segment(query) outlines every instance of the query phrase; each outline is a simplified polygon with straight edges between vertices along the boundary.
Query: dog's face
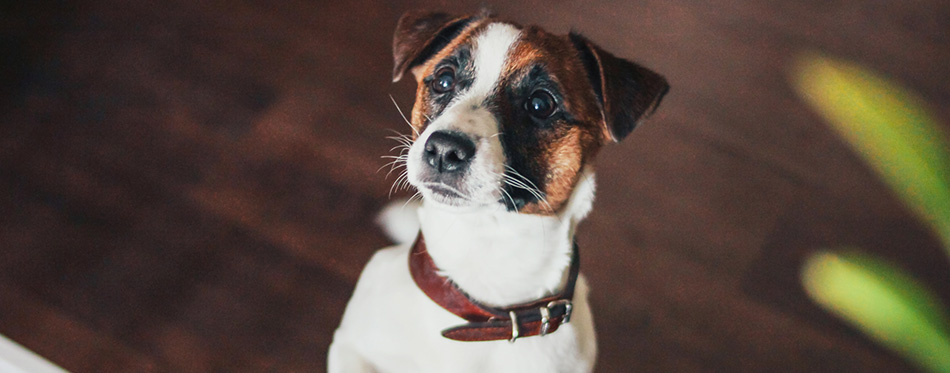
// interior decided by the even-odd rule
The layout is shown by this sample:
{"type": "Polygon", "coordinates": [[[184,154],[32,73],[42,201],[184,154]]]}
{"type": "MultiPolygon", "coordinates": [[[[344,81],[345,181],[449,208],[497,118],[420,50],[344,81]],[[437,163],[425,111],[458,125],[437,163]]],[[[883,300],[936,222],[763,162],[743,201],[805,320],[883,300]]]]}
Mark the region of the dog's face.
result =
{"type": "Polygon", "coordinates": [[[556,214],[569,198],[584,166],[590,164],[603,144],[623,139],[640,120],[655,109],[669,87],[663,77],[634,63],[614,57],[579,35],[556,36],[536,27],[523,27],[480,16],[457,17],[441,13],[409,12],[400,19],[394,39],[395,82],[408,70],[416,77],[418,89],[411,117],[414,141],[409,150],[406,162],[409,182],[429,201],[448,206],[503,206],[510,211],[538,214],[556,214]]]}

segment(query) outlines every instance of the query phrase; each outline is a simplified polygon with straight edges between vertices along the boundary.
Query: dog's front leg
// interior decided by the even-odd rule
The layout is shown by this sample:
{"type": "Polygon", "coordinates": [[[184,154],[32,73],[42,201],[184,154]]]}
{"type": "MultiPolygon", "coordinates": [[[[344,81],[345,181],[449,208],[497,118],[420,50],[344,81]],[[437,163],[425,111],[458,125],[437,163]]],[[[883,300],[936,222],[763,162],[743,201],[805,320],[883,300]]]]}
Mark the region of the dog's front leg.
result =
{"type": "Polygon", "coordinates": [[[375,369],[347,343],[335,339],[328,350],[328,373],[374,373],[375,369]]]}

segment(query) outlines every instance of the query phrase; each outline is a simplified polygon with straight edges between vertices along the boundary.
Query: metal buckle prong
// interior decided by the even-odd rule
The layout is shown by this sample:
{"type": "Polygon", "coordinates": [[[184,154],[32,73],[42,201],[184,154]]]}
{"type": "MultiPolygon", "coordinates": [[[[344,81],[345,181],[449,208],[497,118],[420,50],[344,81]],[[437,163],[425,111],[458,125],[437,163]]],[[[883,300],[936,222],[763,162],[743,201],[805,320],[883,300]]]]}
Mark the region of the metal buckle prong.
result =
{"type": "Polygon", "coordinates": [[[545,308],[551,309],[559,304],[563,304],[565,308],[564,314],[561,323],[564,324],[569,323],[572,312],[572,301],[565,299],[561,299],[549,302],[545,308]]]}
{"type": "Polygon", "coordinates": [[[512,331],[511,338],[509,341],[510,343],[514,343],[519,336],[520,334],[518,323],[517,314],[513,311],[509,311],[509,315],[511,319],[512,327],[512,331]]]}
{"type": "Polygon", "coordinates": [[[550,312],[549,308],[545,306],[546,307],[540,307],[539,309],[541,316],[541,321],[540,336],[545,336],[548,332],[550,324],[550,312]]]}

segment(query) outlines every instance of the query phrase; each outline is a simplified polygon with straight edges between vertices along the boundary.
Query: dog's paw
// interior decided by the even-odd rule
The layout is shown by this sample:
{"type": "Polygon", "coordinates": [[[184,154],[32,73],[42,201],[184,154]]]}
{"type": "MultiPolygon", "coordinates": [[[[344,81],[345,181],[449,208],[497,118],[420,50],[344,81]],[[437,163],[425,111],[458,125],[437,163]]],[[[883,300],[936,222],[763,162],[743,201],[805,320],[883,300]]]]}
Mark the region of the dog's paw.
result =
{"type": "Polygon", "coordinates": [[[392,240],[397,243],[408,243],[415,239],[420,229],[420,224],[418,214],[418,210],[421,205],[420,201],[416,201],[396,200],[386,205],[380,212],[376,220],[386,235],[392,240]]]}

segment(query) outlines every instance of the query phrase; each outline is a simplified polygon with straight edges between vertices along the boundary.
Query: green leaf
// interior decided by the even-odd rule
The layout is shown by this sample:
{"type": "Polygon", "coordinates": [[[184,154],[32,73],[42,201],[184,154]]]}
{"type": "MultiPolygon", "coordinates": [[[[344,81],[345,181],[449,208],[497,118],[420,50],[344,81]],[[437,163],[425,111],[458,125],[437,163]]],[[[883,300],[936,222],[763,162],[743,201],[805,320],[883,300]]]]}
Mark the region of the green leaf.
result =
{"type": "Polygon", "coordinates": [[[808,295],[820,305],[847,321],[880,343],[898,352],[924,369],[937,372],[950,372],[950,335],[946,311],[936,298],[910,276],[894,266],[868,255],[855,252],[841,253],[819,252],[810,257],[803,268],[802,281],[808,295]]]}
{"type": "Polygon", "coordinates": [[[945,131],[922,106],[921,100],[899,86],[864,68],[847,62],[812,54],[801,58],[794,72],[794,83],[800,95],[828,121],[832,126],[911,208],[939,234],[950,256],[950,152],[945,131]]]}

